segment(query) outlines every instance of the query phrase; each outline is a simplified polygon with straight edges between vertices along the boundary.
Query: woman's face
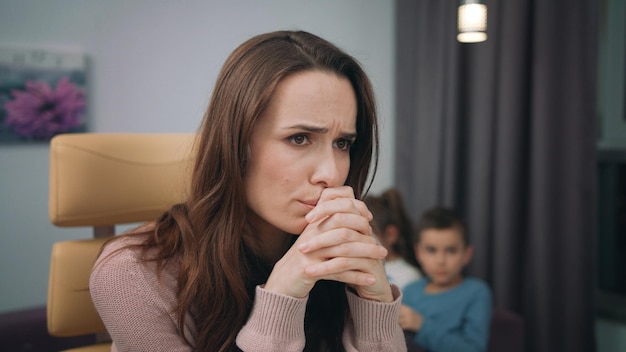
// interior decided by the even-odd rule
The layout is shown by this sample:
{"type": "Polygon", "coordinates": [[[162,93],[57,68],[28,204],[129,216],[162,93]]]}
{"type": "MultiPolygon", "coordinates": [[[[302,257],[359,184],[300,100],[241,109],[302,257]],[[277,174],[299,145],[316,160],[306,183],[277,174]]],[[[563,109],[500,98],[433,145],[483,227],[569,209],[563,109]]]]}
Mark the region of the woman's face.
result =
{"type": "Polygon", "coordinates": [[[344,185],[350,168],[350,147],[356,137],[356,122],[357,110],[355,93],[349,81],[334,74],[320,71],[305,71],[288,76],[278,84],[268,106],[258,121],[250,141],[250,158],[245,177],[247,205],[252,212],[252,223],[261,234],[267,235],[277,232],[295,234],[300,234],[307,224],[304,217],[316,204],[324,188],[344,185]]]}

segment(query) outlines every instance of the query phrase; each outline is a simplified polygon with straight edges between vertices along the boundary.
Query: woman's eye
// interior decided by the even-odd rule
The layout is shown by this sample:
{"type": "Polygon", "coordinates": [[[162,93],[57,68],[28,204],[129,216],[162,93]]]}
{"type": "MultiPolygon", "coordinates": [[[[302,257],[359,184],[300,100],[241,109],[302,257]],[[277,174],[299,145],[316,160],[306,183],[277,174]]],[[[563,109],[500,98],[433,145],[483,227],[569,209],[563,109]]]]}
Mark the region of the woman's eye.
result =
{"type": "Polygon", "coordinates": [[[297,145],[301,145],[305,144],[308,140],[308,138],[306,135],[298,134],[300,135],[296,135],[289,137],[290,142],[297,145]]]}
{"type": "Polygon", "coordinates": [[[352,144],[352,141],[344,139],[343,139],[335,142],[335,144],[338,149],[346,151],[349,150],[352,144]]]}

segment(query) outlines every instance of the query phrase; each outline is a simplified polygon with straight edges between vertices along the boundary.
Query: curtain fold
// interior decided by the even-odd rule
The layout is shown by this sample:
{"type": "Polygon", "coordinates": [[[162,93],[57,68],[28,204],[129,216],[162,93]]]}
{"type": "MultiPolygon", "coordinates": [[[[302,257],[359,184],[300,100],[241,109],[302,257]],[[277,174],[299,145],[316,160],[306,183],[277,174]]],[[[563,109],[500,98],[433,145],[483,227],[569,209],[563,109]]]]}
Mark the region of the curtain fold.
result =
{"type": "Polygon", "coordinates": [[[594,321],[595,175],[596,104],[597,0],[514,1],[483,1],[488,7],[488,40],[482,43],[464,44],[456,42],[456,1],[424,0],[397,0],[396,147],[396,186],[405,194],[406,204],[416,220],[423,211],[435,205],[451,205],[465,217],[475,252],[468,273],[486,279],[494,289],[495,305],[520,313],[526,321],[526,346],[528,351],[595,351],[593,325],[594,321]]]}

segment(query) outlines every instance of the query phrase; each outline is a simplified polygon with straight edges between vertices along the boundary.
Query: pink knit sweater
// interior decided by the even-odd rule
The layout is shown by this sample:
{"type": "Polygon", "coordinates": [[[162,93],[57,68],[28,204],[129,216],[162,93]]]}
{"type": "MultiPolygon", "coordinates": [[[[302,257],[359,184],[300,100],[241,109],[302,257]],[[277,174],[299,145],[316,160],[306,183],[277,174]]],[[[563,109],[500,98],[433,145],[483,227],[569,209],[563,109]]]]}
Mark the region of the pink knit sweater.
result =
{"type": "MultiPolygon", "coordinates": [[[[107,246],[98,260],[90,277],[90,292],[96,308],[113,340],[112,351],[194,351],[177,332],[177,320],[173,312],[176,302],[176,269],[174,265],[167,266],[158,280],[155,263],[140,263],[138,251],[126,249],[116,253],[104,260],[110,253],[134,240],[124,239],[107,246]]],[[[248,321],[237,336],[237,346],[244,351],[302,351],[305,345],[304,318],[307,298],[300,299],[273,293],[257,287],[252,311],[248,321]]],[[[397,287],[392,286],[395,301],[391,303],[382,303],[362,299],[346,290],[351,317],[346,324],[343,335],[343,343],[347,351],[358,351],[363,352],[406,351],[405,339],[398,321],[401,294],[397,287]]],[[[195,343],[196,330],[191,317],[187,315],[184,332],[190,342],[195,343]]]]}

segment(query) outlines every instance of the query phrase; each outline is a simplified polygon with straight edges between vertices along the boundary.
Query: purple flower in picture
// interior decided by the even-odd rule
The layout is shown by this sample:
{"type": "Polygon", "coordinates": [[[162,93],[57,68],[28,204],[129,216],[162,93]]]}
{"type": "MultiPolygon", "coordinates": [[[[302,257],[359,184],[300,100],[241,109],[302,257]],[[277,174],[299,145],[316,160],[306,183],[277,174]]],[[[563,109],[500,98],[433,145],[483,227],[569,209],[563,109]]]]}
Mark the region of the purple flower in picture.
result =
{"type": "Polygon", "coordinates": [[[11,129],[15,134],[21,137],[38,139],[42,140],[49,139],[56,134],[69,131],[74,128],[81,126],[83,113],[86,105],[84,89],[81,88],[70,82],[68,77],[61,78],[54,89],[45,81],[27,81],[25,90],[12,90],[11,93],[14,99],[7,101],[4,105],[6,112],[5,125],[11,129]]]}

